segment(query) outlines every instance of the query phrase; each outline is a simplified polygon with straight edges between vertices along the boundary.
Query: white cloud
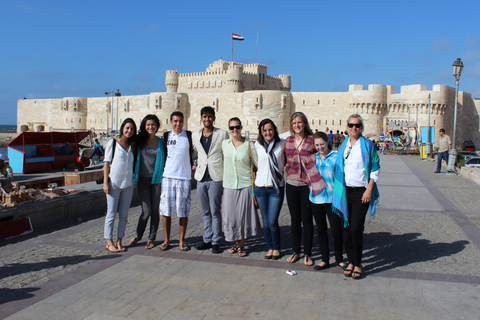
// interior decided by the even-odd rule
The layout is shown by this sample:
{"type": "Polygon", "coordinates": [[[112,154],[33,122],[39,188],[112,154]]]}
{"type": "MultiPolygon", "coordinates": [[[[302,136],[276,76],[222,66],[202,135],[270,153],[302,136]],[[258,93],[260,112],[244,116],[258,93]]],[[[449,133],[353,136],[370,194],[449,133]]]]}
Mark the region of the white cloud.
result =
{"type": "Polygon", "coordinates": [[[434,40],[431,45],[428,49],[438,53],[447,52],[451,50],[451,47],[453,43],[450,40],[443,38],[435,40],[434,40]]]}

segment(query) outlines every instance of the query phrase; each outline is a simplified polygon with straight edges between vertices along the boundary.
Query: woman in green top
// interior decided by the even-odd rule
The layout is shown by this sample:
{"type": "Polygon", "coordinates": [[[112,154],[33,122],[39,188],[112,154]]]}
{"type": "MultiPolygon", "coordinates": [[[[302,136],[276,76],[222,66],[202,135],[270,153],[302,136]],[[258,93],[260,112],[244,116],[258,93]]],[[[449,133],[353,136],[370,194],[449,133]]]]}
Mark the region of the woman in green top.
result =
{"type": "Polygon", "coordinates": [[[233,254],[237,253],[241,257],[245,257],[247,253],[244,247],[246,237],[256,236],[260,224],[256,209],[253,202],[252,189],[252,178],[251,163],[257,167],[257,154],[254,145],[247,139],[241,135],[242,124],[239,118],[235,117],[229,120],[229,130],[231,134],[231,139],[224,140],[222,144],[222,150],[224,158],[223,185],[224,189],[222,207],[222,216],[225,238],[225,240],[231,242],[235,241],[236,243],[233,247],[229,249],[229,253],[233,254]]]}

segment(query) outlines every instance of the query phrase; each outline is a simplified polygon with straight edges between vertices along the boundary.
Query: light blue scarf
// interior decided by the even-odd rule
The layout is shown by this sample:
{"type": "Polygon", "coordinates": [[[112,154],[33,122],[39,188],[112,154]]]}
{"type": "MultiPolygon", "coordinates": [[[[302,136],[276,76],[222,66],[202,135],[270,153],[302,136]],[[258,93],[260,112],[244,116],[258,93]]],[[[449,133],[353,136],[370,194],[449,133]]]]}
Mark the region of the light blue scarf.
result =
{"type": "MultiPolygon", "coordinates": [[[[332,204],[332,208],[335,213],[344,219],[344,226],[348,226],[348,220],[349,216],[347,200],[347,194],[345,181],[344,162],[344,153],[345,149],[351,137],[348,137],[342,144],[339,150],[338,150],[334,176],[334,186],[332,204]]],[[[380,170],[380,160],[373,142],[365,138],[361,135],[359,139],[361,144],[361,148],[363,164],[366,174],[365,176],[367,184],[370,178],[370,173],[380,170]]],[[[369,217],[372,218],[375,214],[376,206],[379,200],[379,191],[375,182],[369,204],[369,217]]]]}

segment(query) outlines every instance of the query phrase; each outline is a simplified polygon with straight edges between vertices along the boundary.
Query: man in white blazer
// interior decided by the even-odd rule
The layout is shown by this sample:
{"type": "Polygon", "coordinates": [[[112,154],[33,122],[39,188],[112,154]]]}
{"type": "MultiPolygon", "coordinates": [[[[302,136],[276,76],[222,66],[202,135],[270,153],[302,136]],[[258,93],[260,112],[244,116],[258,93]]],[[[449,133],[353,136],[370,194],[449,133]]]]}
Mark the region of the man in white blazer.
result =
{"type": "Polygon", "coordinates": [[[211,106],[207,106],[201,109],[201,120],[204,125],[203,128],[192,133],[192,141],[198,155],[197,166],[194,178],[197,180],[197,191],[203,213],[204,227],[203,243],[199,244],[196,248],[199,250],[205,250],[211,248],[213,253],[221,253],[220,246],[220,242],[222,238],[222,229],[221,206],[223,191],[222,180],[223,182],[223,164],[222,141],[228,138],[228,133],[224,130],[217,128],[213,126],[215,119],[215,111],[211,106]]]}

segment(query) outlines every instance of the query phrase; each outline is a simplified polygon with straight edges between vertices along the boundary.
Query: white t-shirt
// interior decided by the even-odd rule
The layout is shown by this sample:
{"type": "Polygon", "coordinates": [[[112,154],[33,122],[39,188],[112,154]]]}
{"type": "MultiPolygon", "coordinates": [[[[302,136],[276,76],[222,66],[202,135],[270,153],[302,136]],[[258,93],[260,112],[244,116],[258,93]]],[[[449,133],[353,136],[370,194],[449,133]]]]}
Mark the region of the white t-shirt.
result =
{"type": "MultiPolygon", "coordinates": [[[[258,157],[258,170],[256,174],[255,185],[259,187],[273,187],[272,176],[271,177],[269,157],[264,147],[257,142],[255,145],[258,157]]],[[[286,140],[281,140],[276,143],[274,148],[273,153],[277,160],[277,162],[280,172],[284,173],[285,161],[285,146],[286,140]]],[[[279,186],[284,186],[284,179],[281,180],[279,186]]]]}
{"type": "Polygon", "coordinates": [[[192,171],[190,159],[190,148],[188,139],[186,131],[182,129],[182,131],[178,136],[174,131],[169,132],[168,138],[166,142],[167,152],[167,157],[164,170],[163,177],[184,180],[190,180],[191,178],[192,171]]]}
{"type": "Polygon", "coordinates": [[[128,187],[132,185],[134,180],[133,173],[133,169],[134,155],[130,146],[128,152],[118,143],[114,139],[110,139],[107,144],[105,154],[104,161],[108,161],[111,163],[109,176],[113,184],[119,188],[123,189],[128,187]],[[115,150],[114,158],[112,162],[113,149],[113,145],[114,141],[116,143],[115,150]]]}

